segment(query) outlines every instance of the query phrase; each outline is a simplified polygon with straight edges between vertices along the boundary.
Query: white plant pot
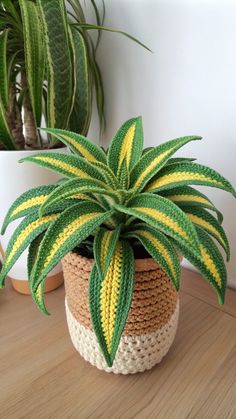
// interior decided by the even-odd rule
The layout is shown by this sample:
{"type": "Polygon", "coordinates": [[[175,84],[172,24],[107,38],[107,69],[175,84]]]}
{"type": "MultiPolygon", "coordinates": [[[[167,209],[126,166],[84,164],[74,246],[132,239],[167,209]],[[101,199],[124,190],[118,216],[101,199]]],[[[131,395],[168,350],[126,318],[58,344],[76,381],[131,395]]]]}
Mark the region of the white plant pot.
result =
{"type": "MultiPolygon", "coordinates": [[[[61,176],[49,170],[40,167],[31,162],[19,163],[19,160],[23,158],[37,153],[39,151],[18,150],[20,151],[0,151],[0,224],[2,225],[5,216],[9,208],[16,198],[29,189],[43,185],[54,183],[59,180],[61,176]]],[[[29,290],[27,278],[27,251],[25,251],[18,260],[10,271],[8,276],[11,278],[13,287],[19,292],[26,294],[28,294],[29,290]]],[[[61,264],[59,264],[49,273],[46,283],[45,290],[46,292],[56,288],[63,283],[63,278],[61,264]]],[[[3,257],[7,247],[9,240],[15,229],[19,224],[21,220],[14,220],[8,227],[4,235],[0,239],[1,257],[3,257]]],[[[67,152],[67,147],[54,150],[50,150],[50,152],[67,152]]]]}

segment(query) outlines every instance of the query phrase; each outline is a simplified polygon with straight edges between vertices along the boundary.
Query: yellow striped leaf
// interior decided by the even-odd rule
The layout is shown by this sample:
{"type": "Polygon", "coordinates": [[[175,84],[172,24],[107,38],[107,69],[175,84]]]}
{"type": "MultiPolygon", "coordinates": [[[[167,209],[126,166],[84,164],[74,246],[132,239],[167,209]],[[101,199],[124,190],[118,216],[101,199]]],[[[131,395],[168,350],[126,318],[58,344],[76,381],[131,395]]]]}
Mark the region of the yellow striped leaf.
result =
{"type": "Polygon", "coordinates": [[[106,274],[112,257],[114,252],[115,248],[120,232],[120,226],[113,230],[109,230],[101,228],[97,233],[94,239],[94,243],[93,250],[95,260],[99,274],[102,278],[106,274]]]}
{"type": "MultiPolygon", "coordinates": [[[[38,287],[44,282],[47,275],[52,269],[66,254],[77,246],[85,239],[100,225],[111,216],[112,211],[104,212],[100,206],[94,203],[83,202],[72,206],[63,212],[61,214],[53,225],[53,228],[48,229],[42,241],[34,268],[32,271],[30,280],[32,285],[33,292],[36,294],[38,291],[38,287]]],[[[44,311],[43,299],[38,307],[44,311]]]]}
{"type": "Polygon", "coordinates": [[[140,224],[133,227],[133,230],[125,234],[125,238],[133,237],[139,240],[143,246],[150,255],[161,267],[171,280],[174,286],[177,290],[179,289],[180,275],[180,260],[176,252],[174,247],[166,236],[159,231],[151,227],[146,224],[140,224]]]}
{"type": "Polygon", "coordinates": [[[204,185],[219,188],[229,192],[236,196],[236,192],[228,180],[227,180],[216,171],[206,166],[195,163],[189,164],[176,164],[170,165],[165,168],[160,172],[159,172],[158,176],[147,185],[146,190],[148,192],[158,192],[160,191],[191,184],[204,185]]]}
{"type": "Polygon", "coordinates": [[[202,137],[190,136],[175,139],[164,143],[152,149],[143,155],[131,172],[131,187],[140,192],[145,186],[151,179],[151,178],[157,174],[160,169],[164,166],[172,155],[180,148],[184,145],[191,141],[200,140],[202,137]]]}
{"type": "Polygon", "coordinates": [[[99,161],[106,164],[106,155],[102,148],[98,146],[83,136],[72,132],[59,129],[51,128],[41,128],[42,131],[45,131],[55,137],[61,141],[71,149],[71,151],[83,157],[88,161],[93,163],[99,161]]]}
{"type": "Polygon", "coordinates": [[[137,118],[133,118],[125,122],[122,126],[118,131],[113,139],[109,148],[107,157],[109,166],[113,171],[116,175],[120,171],[123,161],[125,161],[128,173],[141,157],[143,144],[143,137],[142,122],[141,117],[137,118]]]}
{"type": "Polygon", "coordinates": [[[32,162],[38,165],[49,169],[62,174],[67,177],[77,177],[83,179],[88,179],[95,178],[99,180],[104,181],[104,177],[99,170],[90,163],[83,158],[78,156],[63,153],[51,152],[43,152],[30,156],[20,160],[20,162],[26,161],[28,162],[32,162]]]}
{"type": "Polygon", "coordinates": [[[131,246],[125,241],[118,241],[107,271],[103,277],[99,275],[96,263],[94,264],[90,279],[89,293],[90,311],[95,333],[108,366],[112,366],[117,351],[121,336],[125,326],[131,304],[133,292],[134,278],[134,258],[131,246]]]}
{"type": "Polygon", "coordinates": [[[207,196],[195,189],[189,186],[183,186],[179,187],[160,192],[161,196],[163,196],[169,199],[173,202],[180,206],[184,210],[184,206],[190,206],[203,207],[211,210],[212,211],[216,212],[219,222],[222,223],[223,219],[222,213],[218,210],[207,196]]]}
{"type": "Polygon", "coordinates": [[[215,289],[217,293],[220,305],[224,303],[224,299],[227,281],[227,273],[224,261],[220,252],[218,248],[214,242],[204,230],[200,228],[196,227],[200,244],[200,256],[196,257],[196,255],[188,248],[182,246],[178,243],[176,245],[180,250],[185,257],[198,269],[204,277],[215,289]]]}
{"type": "Polygon", "coordinates": [[[24,193],[18,198],[14,202],[8,211],[3,223],[1,234],[2,233],[3,235],[8,225],[14,220],[22,217],[37,211],[42,204],[46,201],[51,192],[57,188],[57,185],[47,185],[32,189],[24,193]]]}
{"type": "Polygon", "coordinates": [[[30,216],[23,220],[19,226],[17,227],[10,240],[7,248],[5,256],[4,261],[0,275],[0,287],[2,287],[4,283],[5,277],[16,261],[31,242],[40,234],[45,230],[58,218],[58,214],[52,214],[46,215],[41,218],[37,218],[37,214],[33,214],[35,215],[30,216]]]}
{"type": "Polygon", "coordinates": [[[137,195],[129,200],[127,206],[115,205],[114,208],[119,211],[130,215],[140,219],[156,229],[190,247],[198,254],[199,252],[199,245],[197,235],[194,226],[184,212],[173,203],[165,198],[145,193],[137,195]]]}
{"type": "Polygon", "coordinates": [[[222,227],[214,217],[208,212],[202,208],[197,208],[192,206],[186,207],[188,206],[184,207],[184,211],[191,221],[196,225],[204,229],[218,241],[225,251],[227,256],[228,261],[230,257],[230,253],[229,244],[226,235],[222,227]]]}

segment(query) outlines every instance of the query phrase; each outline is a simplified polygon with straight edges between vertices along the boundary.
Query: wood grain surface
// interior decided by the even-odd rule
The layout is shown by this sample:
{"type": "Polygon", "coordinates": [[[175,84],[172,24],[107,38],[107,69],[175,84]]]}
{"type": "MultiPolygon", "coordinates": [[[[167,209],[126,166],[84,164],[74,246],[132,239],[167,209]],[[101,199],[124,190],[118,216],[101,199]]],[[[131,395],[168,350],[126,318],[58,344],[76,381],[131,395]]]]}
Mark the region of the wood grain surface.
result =
{"type": "Polygon", "coordinates": [[[159,365],[147,372],[129,376],[118,376],[100,371],[86,363],[76,352],[71,344],[67,329],[64,310],[64,291],[63,287],[46,295],[47,306],[52,315],[48,318],[39,312],[30,297],[17,294],[9,284],[0,293],[0,419],[57,419],[72,418],[79,419],[90,418],[94,419],[133,418],[183,419],[187,418],[212,419],[236,419],[236,292],[228,289],[225,307],[218,306],[214,292],[202,279],[198,274],[183,269],[182,280],[180,324],[175,341],[169,353],[159,365]]]}

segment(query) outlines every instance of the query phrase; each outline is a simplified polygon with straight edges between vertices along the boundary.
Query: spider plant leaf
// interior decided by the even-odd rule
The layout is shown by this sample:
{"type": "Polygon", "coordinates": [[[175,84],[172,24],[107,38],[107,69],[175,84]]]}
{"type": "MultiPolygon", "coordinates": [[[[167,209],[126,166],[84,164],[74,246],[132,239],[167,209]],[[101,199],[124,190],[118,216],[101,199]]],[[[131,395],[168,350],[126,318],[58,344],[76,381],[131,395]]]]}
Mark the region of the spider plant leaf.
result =
{"type": "Polygon", "coordinates": [[[127,241],[118,241],[117,243],[106,274],[102,277],[99,274],[96,263],[95,262],[90,276],[89,295],[90,311],[94,330],[98,340],[101,349],[108,365],[111,367],[115,358],[121,336],[125,326],[130,308],[132,299],[134,283],[134,259],[133,250],[127,241]]]}
{"type": "Polygon", "coordinates": [[[8,124],[4,107],[0,96],[0,143],[2,143],[8,151],[9,150],[16,150],[17,148],[15,144],[14,139],[11,133],[11,131],[8,124]]]}
{"type": "Polygon", "coordinates": [[[28,162],[32,162],[41,166],[62,174],[67,177],[77,177],[83,179],[95,178],[99,180],[104,181],[104,177],[101,171],[94,166],[83,158],[78,156],[62,153],[52,152],[43,152],[45,153],[40,153],[21,159],[20,162],[26,161],[28,162]]]}
{"type": "Polygon", "coordinates": [[[123,31],[117,30],[116,29],[101,25],[98,25],[86,23],[82,23],[78,25],[80,26],[79,27],[86,30],[99,30],[111,32],[121,34],[138,44],[150,52],[153,52],[147,46],[136,38],[127,33],[123,31]]]}
{"type": "Polygon", "coordinates": [[[218,220],[221,224],[223,221],[223,216],[221,212],[217,209],[207,196],[195,189],[189,186],[184,186],[162,191],[161,190],[160,195],[165,197],[169,199],[173,202],[178,205],[184,210],[184,206],[197,206],[206,208],[212,211],[216,212],[218,220]]]}
{"type": "Polygon", "coordinates": [[[29,215],[33,212],[36,212],[39,208],[46,200],[52,191],[59,187],[56,185],[47,185],[31,189],[22,194],[19,198],[16,199],[9,209],[5,217],[2,227],[1,234],[4,234],[8,225],[13,221],[24,216],[29,215]]]}
{"type": "Polygon", "coordinates": [[[67,22],[67,18],[64,0],[54,1],[56,0],[37,0],[40,12],[40,17],[43,23],[44,35],[46,42],[47,63],[48,83],[48,108],[47,112],[48,118],[48,126],[66,129],[67,127],[73,104],[73,65],[70,50],[70,45],[67,22]]]}
{"type": "Polygon", "coordinates": [[[225,303],[224,302],[225,293],[227,281],[227,273],[224,261],[222,256],[218,248],[214,242],[210,237],[202,228],[196,227],[200,244],[200,251],[201,249],[200,257],[195,255],[190,248],[183,247],[180,243],[176,244],[176,245],[180,250],[183,255],[196,267],[207,281],[214,287],[217,293],[219,302],[221,304],[225,303]]]}
{"type": "Polygon", "coordinates": [[[92,142],[82,135],[67,131],[54,128],[41,128],[41,130],[46,132],[57,138],[62,142],[69,147],[72,152],[79,155],[89,161],[93,163],[98,161],[106,164],[106,155],[104,151],[99,146],[92,142]]]}
{"type": "Polygon", "coordinates": [[[39,291],[42,288],[47,275],[53,268],[66,254],[77,246],[85,239],[98,227],[107,219],[111,216],[112,211],[104,212],[102,208],[97,204],[89,202],[82,202],[72,206],[61,213],[57,220],[51,226],[47,231],[42,241],[36,261],[30,279],[33,293],[39,308],[45,312],[43,297],[43,293],[39,291]],[[40,294],[40,300],[36,297],[40,294]]]}
{"type": "Polygon", "coordinates": [[[75,27],[71,26],[71,35],[72,52],[74,60],[74,74],[75,88],[74,105],[71,113],[69,122],[69,126],[72,131],[80,133],[86,135],[88,131],[91,117],[92,96],[91,94],[92,90],[90,73],[88,67],[88,54],[86,44],[82,35],[75,27]]]}
{"type": "Polygon", "coordinates": [[[115,135],[113,139],[109,148],[107,157],[109,166],[113,171],[116,176],[121,170],[122,164],[124,160],[129,173],[133,167],[139,160],[141,156],[143,147],[143,136],[142,121],[141,116],[137,118],[133,118],[125,122],[118,131],[115,135]]]}
{"type": "Polygon", "coordinates": [[[4,261],[0,275],[0,287],[4,286],[4,281],[7,274],[20,256],[30,243],[50,225],[58,216],[58,214],[49,214],[39,219],[37,213],[24,219],[14,232],[8,244],[5,256],[4,261]]]}
{"type": "Polygon", "coordinates": [[[199,254],[199,246],[197,234],[194,226],[184,212],[173,203],[165,198],[146,193],[142,193],[137,195],[129,200],[126,206],[118,205],[114,205],[114,209],[138,218],[167,235],[190,247],[197,254],[199,254]]]}
{"type": "Polygon", "coordinates": [[[222,227],[214,217],[209,212],[204,209],[191,206],[187,207],[187,206],[183,208],[185,213],[192,222],[192,223],[204,229],[205,230],[216,239],[226,252],[227,260],[231,259],[230,258],[230,252],[228,240],[224,231],[222,227]]]}
{"type": "Polygon", "coordinates": [[[160,169],[164,166],[172,155],[180,148],[191,141],[201,140],[201,137],[193,136],[189,136],[185,137],[181,137],[164,143],[152,149],[148,152],[143,155],[134,168],[131,173],[131,187],[140,192],[150,180],[154,176],[158,173],[160,169]]]}
{"type": "Polygon", "coordinates": [[[159,172],[158,176],[147,185],[146,190],[148,192],[157,192],[191,184],[202,185],[214,187],[227,191],[233,194],[234,197],[236,197],[236,192],[231,183],[216,171],[206,166],[195,163],[189,164],[176,164],[170,165],[164,168],[159,172]]]}
{"type": "Polygon", "coordinates": [[[27,268],[28,278],[30,278],[33,267],[36,260],[39,248],[39,247],[44,236],[44,233],[42,233],[39,235],[30,243],[28,251],[27,264],[27,268]]]}
{"type": "Polygon", "coordinates": [[[142,223],[138,225],[133,227],[129,232],[124,235],[125,238],[135,238],[139,240],[143,246],[154,260],[158,263],[167,275],[171,280],[176,290],[179,290],[180,278],[180,262],[179,257],[176,252],[174,247],[169,239],[163,234],[159,231],[147,225],[147,224],[142,223]]]}
{"type": "Polygon", "coordinates": [[[114,200],[119,202],[119,193],[106,186],[106,184],[96,179],[75,179],[69,180],[54,190],[53,189],[51,194],[47,196],[47,198],[42,205],[40,209],[41,216],[51,205],[69,198],[74,198],[72,197],[80,196],[80,194],[98,194],[104,196],[111,196],[114,200]]]}
{"type": "Polygon", "coordinates": [[[175,158],[171,158],[167,161],[166,165],[180,163],[188,163],[196,161],[196,158],[181,157],[177,157],[175,158]]]}
{"type": "Polygon", "coordinates": [[[106,274],[116,247],[120,232],[122,226],[118,226],[115,230],[109,230],[100,228],[95,236],[94,240],[93,251],[94,257],[98,272],[101,278],[102,279],[106,274]]]}
{"type": "Polygon", "coordinates": [[[9,98],[9,86],[8,75],[7,54],[7,45],[8,39],[9,29],[7,29],[0,33],[0,56],[1,60],[0,71],[0,97],[2,102],[2,106],[7,109],[9,98]]]}
{"type": "Polygon", "coordinates": [[[35,120],[37,126],[40,126],[42,113],[42,96],[45,65],[45,48],[42,23],[40,17],[39,9],[34,1],[28,0],[29,1],[19,0],[23,25],[24,44],[25,54],[25,62],[27,79],[32,108],[35,120]]]}

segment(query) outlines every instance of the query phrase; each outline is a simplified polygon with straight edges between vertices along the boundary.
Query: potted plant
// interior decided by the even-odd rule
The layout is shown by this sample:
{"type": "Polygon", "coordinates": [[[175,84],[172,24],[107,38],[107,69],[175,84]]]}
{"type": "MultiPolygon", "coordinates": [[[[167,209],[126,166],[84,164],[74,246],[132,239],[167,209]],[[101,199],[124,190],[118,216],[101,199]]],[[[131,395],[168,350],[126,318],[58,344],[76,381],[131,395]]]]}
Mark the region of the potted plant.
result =
{"type": "MultiPolygon", "coordinates": [[[[0,79],[0,179],[7,179],[7,183],[3,183],[0,193],[0,219],[4,217],[9,206],[19,195],[30,188],[57,181],[60,177],[53,173],[45,173],[41,168],[31,165],[27,167],[18,165],[18,161],[23,157],[32,155],[36,148],[50,153],[66,151],[61,148],[63,144],[49,136],[41,134],[36,127],[45,126],[72,130],[84,135],[87,134],[91,120],[93,88],[95,87],[97,106],[101,127],[104,122],[104,99],[101,75],[96,59],[96,51],[100,37],[101,30],[114,30],[103,26],[104,9],[100,14],[95,1],[90,3],[95,13],[97,25],[93,25],[86,22],[82,6],[80,0],[71,0],[67,2],[63,0],[27,0],[2,0],[0,4],[0,56],[1,62],[0,79]],[[94,29],[98,31],[98,39],[93,41],[88,32],[94,29]]],[[[29,292],[28,283],[25,279],[27,274],[26,265],[26,255],[24,254],[10,273],[15,289],[25,293],[29,292]]],[[[59,285],[62,281],[61,267],[57,267],[50,274],[45,290],[49,290],[59,285]]],[[[1,241],[3,254],[5,252],[10,235],[16,227],[16,223],[1,241]]]]}
{"type": "Polygon", "coordinates": [[[132,373],[150,368],[161,360],[168,350],[175,336],[178,321],[179,307],[180,253],[189,259],[215,289],[220,303],[224,302],[227,275],[224,260],[213,239],[217,240],[229,258],[229,244],[221,224],[223,217],[208,198],[190,185],[205,185],[223,189],[236,196],[236,192],[228,181],[213,169],[199,164],[189,159],[172,157],[176,151],[189,142],[202,139],[197,136],[189,136],[175,139],[143,152],[143,135],[141,117],[126,121],[114,137],[107,152],[81,135],[58,129],[45,129],[48,133],[66,144],[71,149],[71,154],[55,153],[52,160],[49,153],[38,153],[23,160],[63,174],[64,178],[60,183],[30,190],[17,199],[8,212],[2,228],[3,234],[9,223],[19,217],[25,217],[15,231],[9,243],[0,277],[1,287],[8,272],[24,249],[29,245],[28,260],[28,273],[31,291],[34,300],[43,313],[48,313],[44,303],[44,293],[45,279],[49,271],[62,259],[66,291],[66,310],[69,329],[73,344],[83,357],[99,368],[117,373],[132,373]]]}

